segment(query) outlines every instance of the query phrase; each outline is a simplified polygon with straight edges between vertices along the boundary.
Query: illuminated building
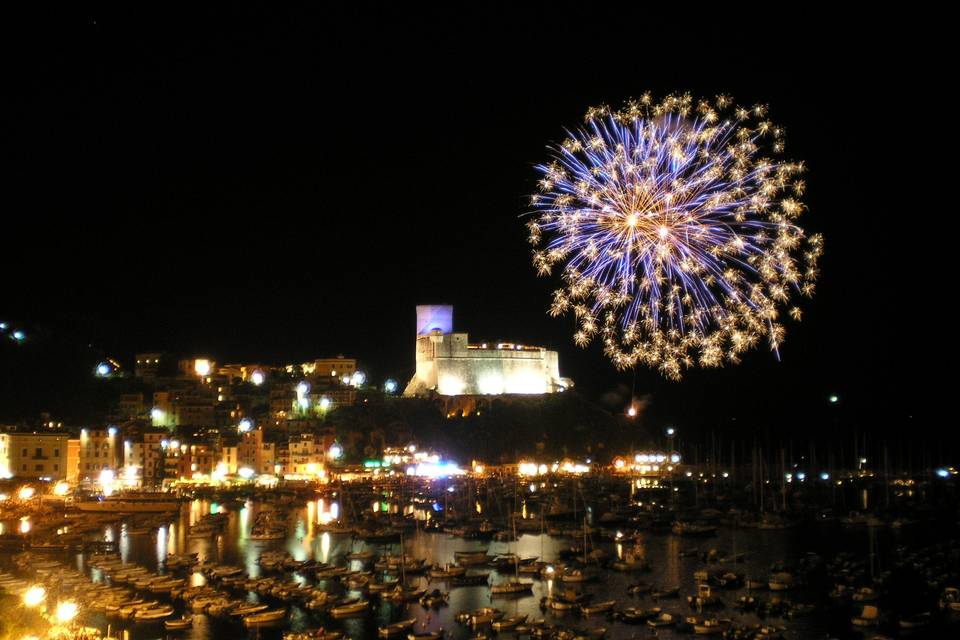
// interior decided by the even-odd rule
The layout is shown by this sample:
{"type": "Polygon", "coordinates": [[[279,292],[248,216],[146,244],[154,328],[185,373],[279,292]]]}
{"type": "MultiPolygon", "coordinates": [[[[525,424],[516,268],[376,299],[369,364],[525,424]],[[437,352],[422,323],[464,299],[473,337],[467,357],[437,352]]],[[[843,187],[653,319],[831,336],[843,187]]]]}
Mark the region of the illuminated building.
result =
{"type": "Polygon", "coordinates": [[[508,342],[470,344],[467,333],[453,332],[453,307],[446,305],[417,305],[416,372],[404,392],[404,396],[426,396],[434,393],[444,396],[501,395],[506,394],[544,394],[562,391],[572,386],[570,379],[560,377],[557,352],[542,347],[522,345],[508,342]]]}
{"type": "Polygon", "coordinates": [[[274,474],[275,456],[275,443],[264,443],[263,438],[263,431],[259,429],[253,429],[242,434],[241,441],[237,448],[237,468],[251,468],[258,474],[274,474]]]}
{"type": "Polygon", "coordinates": [[[68,474],[68,457],[69,435],[64,433],[42,433],[13,432],[0,434],[0,478],[48,478],[52,480],[65,479],[68,474]]]}
{"type": "Polygon", "coordinates": [[[165,358],[165,354],[157,352],[152,352],[148,353],[142,353],[136,354],[134,372],[135,377],[149,382],[156,380],[160,373],[160,369],[165,358]]]}
{"type": "Polygon", "coordinates": [[[107,429],[82,429],[80,434],[78,454],[78,479],[82,482],[96,481],[102,470],[109,469],[118,471],[123,461],[121,437],[116,428],[112,427],[107,429]]]}
{"type": "Polygon", "coordinates": [[[168,440],[169,432],[161,429],[149,429],[142,433],[139,440],[125,439],[123,447],[124,476],[135,476],[136,481],[129,484],[140,483],[147,486],[155,485],[161,480],[165,472],[164,449],[171,446],[180,447],[178,442],[168,440]]]}

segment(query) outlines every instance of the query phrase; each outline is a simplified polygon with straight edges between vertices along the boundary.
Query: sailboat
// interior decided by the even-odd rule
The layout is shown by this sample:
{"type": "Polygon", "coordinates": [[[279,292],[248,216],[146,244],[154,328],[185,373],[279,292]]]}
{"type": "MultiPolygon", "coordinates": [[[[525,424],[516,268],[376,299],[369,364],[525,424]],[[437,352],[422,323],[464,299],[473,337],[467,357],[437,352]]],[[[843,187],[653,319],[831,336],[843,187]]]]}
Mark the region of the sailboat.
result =
{"type": "MultiPolygon", "coordinates": [[[[514,560],[515,576],[513,580],[509,580],[499,584],[491,586],[491,596],[502,595],[511,595],[532,594],[533,583],[519,580],[519,558],[515,553],[513,554],[514,560]]],[[[511,519],[513,527],[513,532],[514,538],[516,541],[516,521],[514,515],[511,519]]]]}

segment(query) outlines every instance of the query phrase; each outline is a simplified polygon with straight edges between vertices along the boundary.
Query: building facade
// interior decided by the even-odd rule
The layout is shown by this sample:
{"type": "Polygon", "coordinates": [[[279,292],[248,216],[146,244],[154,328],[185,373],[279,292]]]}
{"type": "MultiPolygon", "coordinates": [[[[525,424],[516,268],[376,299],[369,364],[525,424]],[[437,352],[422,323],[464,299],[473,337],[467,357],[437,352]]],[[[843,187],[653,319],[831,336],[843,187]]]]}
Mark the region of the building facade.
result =
{"type": "Polygon", "coordinates": [[[544,394],[562,391],[572,386],[572,381],[560,376],[557,352],[541,347],[504,342],[470,344],[467,333],[453,332],[453,307],[445,305],[421,305],[417,307],[416,372],[406,388],[404,396],[426,396],[434,393],[443,396],[526,394],[544,394]]]}
{"type": "Polygon", "coordinates": [[[69,476],[68,461],[69,435],[64,433],[11,432],[0,434],[0,477],[8,478],[41,479],[60,480],[69,476]]]}

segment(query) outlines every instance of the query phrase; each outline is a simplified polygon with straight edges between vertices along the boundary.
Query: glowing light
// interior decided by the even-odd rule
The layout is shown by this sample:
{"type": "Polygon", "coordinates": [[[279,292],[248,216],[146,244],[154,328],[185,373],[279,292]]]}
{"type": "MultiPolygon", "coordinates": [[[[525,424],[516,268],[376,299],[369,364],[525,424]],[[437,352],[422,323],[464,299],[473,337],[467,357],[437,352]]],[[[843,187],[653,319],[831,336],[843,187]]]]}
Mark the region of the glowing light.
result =
{"type": "Polygon", "coordinates": [[[807,236],[795,222],[802,212],[803,164],[770,159],[783,148],[782,131],[765,120],[765,107],[741,109],[726,95],[710,101],[682,94],[654,101],[648,94],[615,112],[605,107],[589,109],[583,126],[551,151],[551,162],[536,167],[542,175],[539,193],[531,198],[535,217],[527,223],[534,265],[542,276],[560,269],[564,285],[554,293],[551,315],[573,314],[579,323],[573,339],[582,347],[597,339],[616,367],[624,369],[640,364],[655,368],[669,379],[679,379],[684,369],[738,362],[743,353],[765,338],[776,353],[785,334],[780,318],[785,312],[798,321],[801,309],[786,306],[792,294],[813,295],[823,243],[821,235],[807,236]]]}
{"type": "Polygon", "coordinates": [[[365,383],[366,377],[364,373],[360,371],[356,371],[352,376],[350,380],[350,385],[357,387],[361,386],[365,383]]]}
{"type": "Polygon", "coordinates": [[[942,469],[937,469],[936,474],[940,477],[942,478],[946,478],[950,476],[950,472],[948,469],[940,468],[942,469]]]}
{"type": "Polygon", "coordinates": [[[53,494],[61,497],[65,496],[69,493],[70,489],[69,483],[63,481],[56,483],[53,489],[53,494]]]}
{"type": "Polygon", "coordinates": [[[66,623],[72,620],[76,615],[78,611],[78,606],[76,602],[66,601],[58,604],[56,615],[58,621],[62,623],[66,623]]]}
{"type": "Polygon", "coordinates": [[[242,433],[249,432],[252,428],[252,421],[248,418],[244,418],[239,421],[238,426],[238,431],[242,433]]]}
{"type": "Polygon", "coordinates": [[[39,606],[46,598],[46,592],[43,586],[37,585],[32,585],[23,593],[23,601],[26,606],[31,607],[39,606]]]}
{"type": "Polygon", "coordinates": [[[117,434],[117,430],[116,427],[109,427],[107,431],[108,431],[108,436],[113,437],[117,434]]]}
{"type": "Polygon", "coordinates": [[[396,380],[391,379],[387,379],[384,384],[384,391],[389,394],[392,394],[396,392],[398,388],[398,384],[396,380]]]}
{"type": "Polygon", "coordinates": [[[422,462],[407,468],[406,474],[412,476],[434,478],[443,478],[460,475],[466,473],[456,463],[447,461],[442,462],[422,462]]]}
{"type": "Polygon", "coordinates": [[[672,427],[668,427],[666,430],[666,434],[669,436],[674,436],[675,434],[675,429],[672,427]]]}
{"type": "Polygon", "coordinates": [[[805,481],[806,476],[805,472],[798,472],[796,475],[797,479],[802,482],[803,481],[805,481]]]}
{"type": "Polygon", "coordinates": [[[111,373],[111,368],[109,364],[105,362],[102,362],[97,365],[96,371],[97,375],[101,377],[105,377],[111,373]]]}
{"type": "Polygon", "coordinates": [[[255,370],[251,375],[251,381],[255,386],[259,386],[263,384],[265,380],[265,374],[259,370],[255,370]]]}
{"type": "Polygon", "coordinates": [[[627,415],[632,418],[632,417],[636,417],[637,413],[637,408],[634,406],[630,406],[627,411],[627,415]]]}
{"type": "Polygon", "coordinates": [[[835,395],[830,395],[828,399],[831,404],[836,404],[839,400],[839,396],[835,395]]]}
{"type": "Polygon", "coordinates": [[[30,486],[24,486],[19,489],[18,495],[21,500],[28,500],[32,498],[35,494],[35,489],[30,486]]]}
{"type": "Polygon", "coordinates": [[[194,371],[198,376],[205,377],[209,375],[211,371],[211,362],[207,359],[195,359],[194,366],[194,371]]]}
{"type": "Polygon", "coordinates": [[[329,410],[330,406],[331,406],[332,402],[329,398],[324,396],[320,399],[319,403],[319,407],[321,411],[325,411],[329,410]]]}
{"type": "Polygon", "coordinates": [[[238,470],[238,474],[241,478],[245,480],[249,480],[255,475],[255,471],[251,468],[247,467],[243,467],[238,470]]]}
{"type": "Polygon", "coordinates": [[[109,496],[113,494],[114,488],[115,475],[112,469],[103,469],[99,475],[99,483],[105,496],[109,496]]]}
{"type": "Polygon", "coordinates": [[[22,534],[26,534],[30,532],[32,528],[32,524],[30,519],[27,515],[23,517],[21,517],[19,525],[19,532],[22,534]]]}
{"type": "Polygon", "coordinates": [[[311,387],[309,383],[304,380],[297,385],[296,390],[298,397],[302,397],[309,393],[311,387]]]}
{"type": "Polygon", "coordinates": [[[343,448],[338,444],[334,443],[330,448],[328,453],[330,458],[336,459],[340,458],[343,454],[343,448]]]}
{"type": "Polygon", "coordinates": [[[164,421],[166,415],[164,411],[157,407],[151,408],[151,417],[154,422],[160,422],[164,421]]]}
{"type": "Polygon", "coordinates": [[[0,322],[0,331],[6,331],[8,328],[8,323],[4,322],[0,322]]]}
{"type": "Polygon", "coordinates": [[[820,479],[826,481],[827,479],[828,481],[830,477],[829,473],[825,472],[821,472],[820,477],[820,479]]]}
{"type": "Polygon", "coordinates": [[[674,453],[670,455],[670,459],[671,463],[675,464],[679,463],[681,458],[679,454],[675,453],[674,453]]]}
{"type": "Polygon", "coordinates": [[[18,342],[23,342],[25,339],[25,333],[21,330],[14,330],[11,335],[14,340],[18,342]]]}

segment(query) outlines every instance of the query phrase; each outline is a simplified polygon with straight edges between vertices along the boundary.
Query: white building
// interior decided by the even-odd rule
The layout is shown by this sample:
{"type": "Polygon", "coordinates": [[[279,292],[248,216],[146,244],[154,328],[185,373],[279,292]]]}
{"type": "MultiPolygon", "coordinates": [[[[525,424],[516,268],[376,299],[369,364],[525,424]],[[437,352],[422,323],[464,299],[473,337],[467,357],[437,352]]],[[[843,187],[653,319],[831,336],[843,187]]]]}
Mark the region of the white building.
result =
{"type": "Polygon", "coordinates": [[[562,391],[573,386],[569,379],[560,377],[557,352],[541,347],[502,342],[470,344],[467,333],[453,332],[453,307],[446,305],[418,305],[417,310],[416,373],[407,386],[404,396],[422,396],[434,393],[444,396],[521,394],[544,394],[562,391]]]}

